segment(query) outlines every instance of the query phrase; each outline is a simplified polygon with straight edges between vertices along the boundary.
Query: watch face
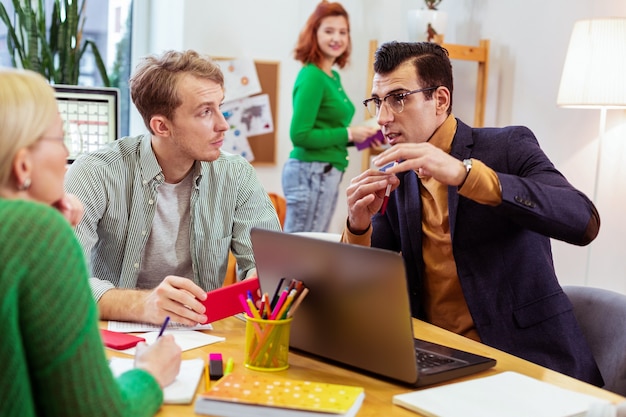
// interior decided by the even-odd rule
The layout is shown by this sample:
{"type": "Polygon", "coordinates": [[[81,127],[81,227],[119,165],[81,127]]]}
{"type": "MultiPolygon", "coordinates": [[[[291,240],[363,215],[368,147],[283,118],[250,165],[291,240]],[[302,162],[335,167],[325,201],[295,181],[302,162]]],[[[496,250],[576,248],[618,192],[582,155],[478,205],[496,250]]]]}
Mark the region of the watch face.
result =
{"type": "Polygon", "coordinates": [[[469,172],[472,167],[472,160],[470,159],[466,159],[462,161],[466,169],[466,172],[469,172]]]}

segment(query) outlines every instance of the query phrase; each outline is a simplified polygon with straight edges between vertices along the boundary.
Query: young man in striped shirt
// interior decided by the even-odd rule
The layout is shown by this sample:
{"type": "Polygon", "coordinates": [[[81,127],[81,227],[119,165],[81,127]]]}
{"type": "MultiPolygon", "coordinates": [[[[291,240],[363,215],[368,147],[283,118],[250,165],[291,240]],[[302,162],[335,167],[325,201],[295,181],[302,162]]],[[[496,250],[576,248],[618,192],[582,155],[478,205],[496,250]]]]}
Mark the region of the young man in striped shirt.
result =
{"type": "Polygon", "coordinates": [[[205,299],[207,291],[221,286],[226,272],[229,249],[235,255],[242,279],[256,272],[250,237],[252,227],[280,230],[280,224],[273,206],[251,165],[240,156],[224,153],[220,149],[229,126],[220,110],[224,95],[223,74],[215,63],[193,51],[169,51],[158,57],[153,56],[145,58],[129,81],[131,96],[150,134],[120,139],[106,148],[78,158],[69,169],[66,178],[66,191],[76,194],[85,205],[85,214],[75,230],[90,263],[92,291],[98,303],[101,319],[161,323],[167,315],[175,322],[192,325],[206,321],[205,308],[200,301],[205,299]]]}

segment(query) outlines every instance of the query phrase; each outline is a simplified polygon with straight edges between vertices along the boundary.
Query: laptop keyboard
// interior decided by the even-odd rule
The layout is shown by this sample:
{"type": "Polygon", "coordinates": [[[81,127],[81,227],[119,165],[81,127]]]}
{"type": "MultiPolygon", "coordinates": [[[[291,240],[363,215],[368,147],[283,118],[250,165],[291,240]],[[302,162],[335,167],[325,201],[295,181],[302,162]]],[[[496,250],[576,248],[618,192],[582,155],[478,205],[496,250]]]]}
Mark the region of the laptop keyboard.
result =
{"type": "Polygon", "coordinates": [[[419,370],[422,371],[444,365],[451,363],[456,362],[455,360],[444,356],[439,355],[416,348],[416,354],[418,365],[419,370]]]}

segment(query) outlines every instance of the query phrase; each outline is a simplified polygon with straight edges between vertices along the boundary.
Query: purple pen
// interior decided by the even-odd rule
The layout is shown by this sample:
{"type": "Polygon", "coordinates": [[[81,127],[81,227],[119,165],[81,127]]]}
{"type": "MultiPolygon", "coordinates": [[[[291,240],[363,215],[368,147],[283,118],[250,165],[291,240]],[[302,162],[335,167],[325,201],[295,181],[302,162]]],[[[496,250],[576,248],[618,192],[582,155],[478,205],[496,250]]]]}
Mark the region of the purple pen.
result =
{"type": "Polygon", "coordinates": [[[164,322],[161,327],[160,331],[157,338],[162,336],[170,320],[170,318],[171,317],[167,316],[164,321],[164,322]]]}

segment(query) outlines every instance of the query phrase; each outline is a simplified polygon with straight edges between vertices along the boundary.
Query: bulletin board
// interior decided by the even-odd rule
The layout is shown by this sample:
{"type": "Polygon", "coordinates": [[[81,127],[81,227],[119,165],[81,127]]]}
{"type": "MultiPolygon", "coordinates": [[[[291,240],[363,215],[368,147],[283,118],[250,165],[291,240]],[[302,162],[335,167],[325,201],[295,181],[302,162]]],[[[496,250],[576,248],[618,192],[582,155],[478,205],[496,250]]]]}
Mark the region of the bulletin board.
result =
{"type": "MultiPolygon", "coordinates": [[[[261,92],[255,95],[267,94],[272,115],[272,120],[274,128],[272,132],[253,136],[247,139],[254,156],[254,160],[250,164],[257,166],[275,166],[277,162],[277,136],[276,132],[278,124],[277,125],[279,86],[279,75],[280,63],[276,61],[254,60],[255,67],[261,88],[261,92]]],[[[215,60],[228,60],[233,59],[232,57],[214,57],[215,60]]]]}
{"type": "Polygon", "coordinates": [[[268,94],[270,103],[274,128],[273,132],[261,135],[254,136],[249,139],[250,146],[256,158],[251,162],[253,165],[264,166],[276,165],[277,143],[277,136],[276,134],[277,126],[279,83],[279,62],[271,61],[259,61],[255,60],[255,64],[262,90],[262,94],[268,94]]]}

